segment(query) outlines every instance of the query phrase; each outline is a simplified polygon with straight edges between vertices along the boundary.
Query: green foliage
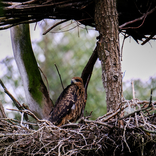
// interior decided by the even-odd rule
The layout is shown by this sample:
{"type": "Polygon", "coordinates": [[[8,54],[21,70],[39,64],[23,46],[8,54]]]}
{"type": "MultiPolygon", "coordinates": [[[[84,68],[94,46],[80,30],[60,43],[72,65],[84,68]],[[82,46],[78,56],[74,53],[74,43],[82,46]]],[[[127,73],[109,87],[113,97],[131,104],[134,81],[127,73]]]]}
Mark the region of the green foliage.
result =
{"type": "MultiPolygon", "coordinates": [[[[133,80],[134,82],[135,96],[137,99],[144,100],[148,100],[150,99],[151,89],[153,89],[152,99],[155,100],[156,100],[156,78],[152,78],[146,82],[141,81],[140,79],[134,80],[133,80]]],[[[123,92],[125,99],[129,100],[133,98],[132,94],[131,83],[132,82],[128,81],[123,83],[123,88],[124,92],[123,92]]]]}

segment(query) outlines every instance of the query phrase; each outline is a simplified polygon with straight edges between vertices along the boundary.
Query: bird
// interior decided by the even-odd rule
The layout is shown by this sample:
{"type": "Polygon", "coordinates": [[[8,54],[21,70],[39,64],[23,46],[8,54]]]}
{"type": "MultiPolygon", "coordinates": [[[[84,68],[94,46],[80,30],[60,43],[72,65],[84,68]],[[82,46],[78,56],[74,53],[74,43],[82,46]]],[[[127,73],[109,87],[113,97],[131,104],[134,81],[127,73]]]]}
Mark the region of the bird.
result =
{"type": "Polygon", "coordinates": [[[73,77],[71,80],[71,84],[66,87],[62,92],[55,103],[55,105],[50,114],[49,121],[53,123],[54,125],[59,126],[66,124],[70,122],[76,122],[79,118],[83,116],[84,112],[84,110],[86,102],[85,94],[85,90],[82,78],[78,77],[73,77]]]}

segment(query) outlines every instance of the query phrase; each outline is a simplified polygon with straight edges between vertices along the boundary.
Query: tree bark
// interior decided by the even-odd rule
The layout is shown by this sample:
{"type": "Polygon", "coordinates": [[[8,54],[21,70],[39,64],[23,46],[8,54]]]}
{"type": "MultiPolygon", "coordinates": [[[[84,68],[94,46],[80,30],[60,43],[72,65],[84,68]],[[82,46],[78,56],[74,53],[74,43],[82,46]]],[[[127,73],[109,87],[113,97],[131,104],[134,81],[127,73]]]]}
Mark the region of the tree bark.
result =
{"type": "Polygon", "coordinates": [[[120,57],[119,42],[118,21],[118,15],[116,7],[116,0],[98,0],[97,2],[96,0],[95,11],[95,20],[96,28],[99,32],[100,36],[99,35],[99,40],[97,44],[97,48],[100,61],[101,59],[102,71],[102,77],[103,83],[106,93],[107,112],[112,110],[116,110],[116,109],[121,102],[122,96],[122,83],[121,62],[120,57]]]}
{"type": "Polygon", "coordinates": [[[23,82],[26,98],[29,109],[35,113],[40,119],[44,118],[48,118],[49,114],[52,109],[53,105],[46,87],[43,82],[39,70],[34,54],[32,49],[30,37],[29,26],[28,24],[22,24],[11,28],[11,38],[14,56],[17,65],[23,82]]]}

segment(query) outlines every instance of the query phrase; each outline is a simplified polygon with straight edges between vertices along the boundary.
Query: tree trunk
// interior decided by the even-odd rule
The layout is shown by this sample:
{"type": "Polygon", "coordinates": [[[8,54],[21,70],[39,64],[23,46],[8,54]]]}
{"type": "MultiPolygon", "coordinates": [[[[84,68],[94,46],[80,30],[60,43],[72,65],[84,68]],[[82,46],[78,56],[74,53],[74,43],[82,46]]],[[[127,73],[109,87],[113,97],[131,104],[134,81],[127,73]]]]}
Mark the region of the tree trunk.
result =
{"type": "Polygon", "coordinates": [[[97,2],[96,0],[95,13],[95,20],[96,28],[99,32],[100,36],[99,35],[99,40],[97,44],[98,54],[101,61],[102,69],[102,77],[103,83],[106,93],[107,112],[112,110],[116,110],[116,109],[121,102],[122,94],[122,83],[121,62],[120,57],[119,42],[118,21],[118,15],[116,7],[116,0],[98,0],[97,2]]]}
{"type": "Polygon", "coordinates": [[[29,26],[28,24],[22,24],[11,28],[11,38],[14,56],[17,65],[23,82],[26,98],[29,109],[35,113],[40,119],[44,118],[48,118],[49,114],[52,109],[53,105],[46,87],[43,82],[41,77],[37,63],[32,49],[30,37],[29,26]]]}

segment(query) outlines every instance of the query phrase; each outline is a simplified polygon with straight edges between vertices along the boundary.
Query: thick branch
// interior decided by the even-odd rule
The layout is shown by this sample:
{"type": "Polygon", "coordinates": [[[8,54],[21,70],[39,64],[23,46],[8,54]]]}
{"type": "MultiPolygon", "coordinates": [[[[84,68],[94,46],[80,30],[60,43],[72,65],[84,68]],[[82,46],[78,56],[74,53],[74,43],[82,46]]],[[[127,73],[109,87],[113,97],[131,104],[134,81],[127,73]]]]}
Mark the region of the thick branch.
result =
{"type": "Polygon", "coordinates": [[[98,57],[97,50],[96,48],[95,48],[90,58],[82,72],[81,77],[83,80],[85,88],[86,98],[87,100],[87,90],[90,79],[92,74],[93,68],[98,57]]]}
{"type": "Polygon", "coordinates": [[[47,118],[53,105],[50,99],[47,89],[42,80],[38,67],[31,45],[30,35],[29,30],[29,25],[27,24],[23,24],[25,25],[21,25],[11,28],[11,36],[12,44],[15,60],[22,78],[23,83],[26,97],[30,110],[34,112],[39,118],[47,118]]]}

